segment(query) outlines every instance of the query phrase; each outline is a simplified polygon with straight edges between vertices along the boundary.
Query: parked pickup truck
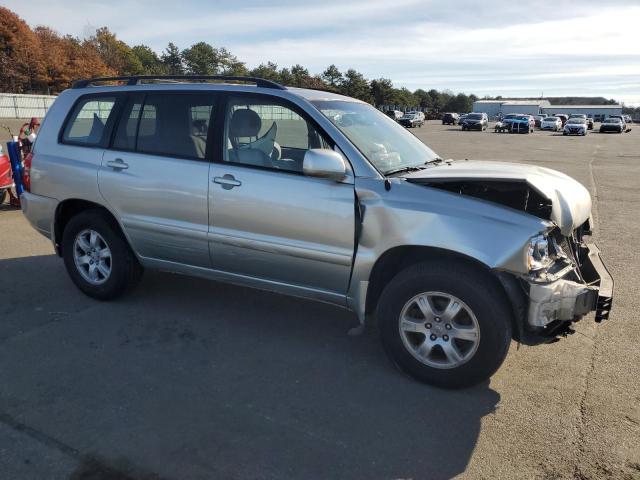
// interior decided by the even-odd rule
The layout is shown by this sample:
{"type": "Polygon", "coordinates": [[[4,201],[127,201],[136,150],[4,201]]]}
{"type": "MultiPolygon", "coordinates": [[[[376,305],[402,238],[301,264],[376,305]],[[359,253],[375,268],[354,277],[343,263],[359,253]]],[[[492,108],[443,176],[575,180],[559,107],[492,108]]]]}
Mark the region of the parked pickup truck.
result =
{"type": "MultiPolygon", "coordinates": [[[[360,325],[376,324],[384,347],[395,364],[418,380],[444,387],[464,387],[486,380],[501,366],[513,338],[528,343],[546,342],[568,331],[573,323],[593,311],[597,322],[609,318],[614,286],[595,245],[587,241],[592,226],[590,193],[578,182],[552,169],[507,162],[445,160],[382,112],[363,102],[329,92],[285,87],[267,80],[245,77],[168,77],[122,77],[79,81],[59,95],[46,116],[28,163],[22,211],[33,227],[51,240],[73,282],[83,293],[100,300],[113,300],[136,286],[145,269],[157,269],[218,280],[329,303],[353,311],[360,325]]],[[[274,310],[264,313],[265,323],[279,314],[274,310]]]]}

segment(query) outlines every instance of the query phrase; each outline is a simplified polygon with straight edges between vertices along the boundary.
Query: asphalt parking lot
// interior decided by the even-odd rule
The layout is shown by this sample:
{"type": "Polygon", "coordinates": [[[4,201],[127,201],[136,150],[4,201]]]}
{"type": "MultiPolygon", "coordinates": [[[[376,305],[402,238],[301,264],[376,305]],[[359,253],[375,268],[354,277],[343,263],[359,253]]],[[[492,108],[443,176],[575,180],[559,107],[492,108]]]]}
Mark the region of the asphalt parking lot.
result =
{"type": "Polygon", "coordinates": [[[0,479],[325,479],[329,478],[374,479],[515,478],[640,479],[640,319],[638,243],[640,236],[640,125],[624,135],[592,133],[583,138],[543,132],[525,135],[467,132],[434,121],[412,132],[444,157],[524,162],[559,169],[585,184],[594,198],[595,239],[616,282],[614,310],[608,323],[596,325],[591,315],[576,326],[577,333],[554,344],[531,347],[513,345],[504,365],[488,384],[467,390],[445,391],[422,385],[398,373],[387,360],[377,339],[370,333],[355,338],[346,334],[354,319],[348,312],[325,305],[176,275],[148,272],[135,293],[112,304],[87,299],[73,286],[49,242],[30,228],[20,211],[0,206],[0,479]]]}

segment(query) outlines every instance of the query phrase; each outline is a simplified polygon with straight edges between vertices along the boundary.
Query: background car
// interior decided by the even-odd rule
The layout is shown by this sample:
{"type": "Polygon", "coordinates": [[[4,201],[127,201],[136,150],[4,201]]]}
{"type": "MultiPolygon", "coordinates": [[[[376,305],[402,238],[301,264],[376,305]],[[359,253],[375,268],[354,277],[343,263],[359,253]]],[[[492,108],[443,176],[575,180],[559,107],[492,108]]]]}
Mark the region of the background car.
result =
{"type": "Polygon", "coordinates": [[[538,115],[535,115],[533,116],[535,124],[535,127],[541,128],[541,124],[543,119],[547,117],[547,114],[542,114],[538,115]]]}
{"type": "Polygon", "coordinates": [[[442,124],[445,125],[455,125],[459,123],[460,117],[457,113],[449,112],[448,113],[444,113],[442,117],[442,124]]]}
{"type": "Polygon", "coordinates": [[[519,116],[522,114],[505,114],[502,119],[501,121],[506,130],[509,131],[511,130],[511,125],[514,120],[519,116]]]}
{"type": "Polygon", "coordinates": [[[599,132],[604,133],[611,132],[622,133],[625,129],[621,119],[616,117],[609,117],[602,122],[600,126],[599,132]]]}
{"type": "Polygon", "coordinates": [[[388,116],[394,120],[397,121],[404,115],[404,113],[398,110],[388,110],[384,113],[388,116]]]}
{"type": "Polygon", "coordinates": [[[424,114],[421,115],[421,112],[407,112],[399,119],[399,123],[403,126],[407,128],[421,127],[424,123],[424,114]]]}
{"type": "Polygon", "coordinates": [[[594,124],[593,119],[584,114],[572,114],[569,116],[569,120],[575,118],[580,118],[585,120],[587,124],[587,128],[592,131],[594,124]]]}
{"type": "Polygon", "coordinates": [[[562,121],[557,117],[553,116],[551,117],[547,117],[542,120],[541,125],[541,130],[551,130],[556,132],[562,130],[562,121]]]}
{"type": "Polygon", "coordinates": [[[623,132],[625,129],[626,131],[626,123],[625,116],[623,115],[611,115],[607,118],[612,118],[621,120],[623,132]]]}
{"type": "Polygon", "coordinates": [[[533,133],[534,129],[534,122],[532,116],[528,115],[518,115],[514,118],[510,119],[511,124],[510,129],[510,133],[522,133],[526,134],[533,133]]]}
{"type": "Polygon", "coordinates": [[[568,119],[566,123],[563,128],[563,135],[579,135],[586,136],[588,129],[587,122],[586,118],[578,117],[574,117],[569,119],[568,119]]]}
{"type": "Polygon", "coordinates": [[[471,113],[466,116],[466,118],[461,122],[462,130],[475,130],[486,131],[488,124],[488,118],[486,113],[471,113]]]}
{"type": "Polygon", "coordinates": [[[562,121],[562,125],[564,126],[569,118],[568,115],[564,114],[554,114],[554,116],[558,118],[562,121]]]}

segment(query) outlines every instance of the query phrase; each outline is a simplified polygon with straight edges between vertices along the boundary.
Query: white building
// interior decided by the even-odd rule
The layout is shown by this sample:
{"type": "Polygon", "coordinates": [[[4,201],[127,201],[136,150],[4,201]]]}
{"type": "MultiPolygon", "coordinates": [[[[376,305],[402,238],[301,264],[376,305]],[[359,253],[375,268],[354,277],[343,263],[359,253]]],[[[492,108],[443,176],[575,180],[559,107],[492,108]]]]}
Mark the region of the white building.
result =
{"type": "Polygon", "coordinates": [[[550,102],[547,100],[514,100],[512,101],[505,101],[501,106],[501,113],[505,115],[508,114],[517,114],[536,115],[543,113],[543,109],[550,106],[550,102]]]}
{"type": "Polygon", "coordinates": [[[499,113],[503,114],[517,113],[524,114],[537,115],[543,113],[543,109],[551,106],[548,100],[529,99],[517,100],[502,100],[479,100],[473,103],[473,111],[486,113],[491,118],[496,117],[499,113]]]}
{"type": "Polygon", "coordinates": [[[473,112],[486,113],[489,118],[495,117],[499,113],[501,112],[501,107],[505,100],[478,100],[473,103],[473,112]]]}

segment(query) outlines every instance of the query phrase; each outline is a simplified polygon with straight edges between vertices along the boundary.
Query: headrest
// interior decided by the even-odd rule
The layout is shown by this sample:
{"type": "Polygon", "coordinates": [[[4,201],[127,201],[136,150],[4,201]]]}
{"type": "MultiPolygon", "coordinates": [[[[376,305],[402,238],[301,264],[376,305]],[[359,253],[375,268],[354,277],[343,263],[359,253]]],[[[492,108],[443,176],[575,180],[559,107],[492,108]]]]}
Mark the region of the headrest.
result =
{"type": "Polygon", "coordinates": [[[261,120],[259,116],[255,111],[248,109],[235,110],[231,119],[229,130],[229,137],[248,137],[257,136],[261,128],[261,120]]]}

